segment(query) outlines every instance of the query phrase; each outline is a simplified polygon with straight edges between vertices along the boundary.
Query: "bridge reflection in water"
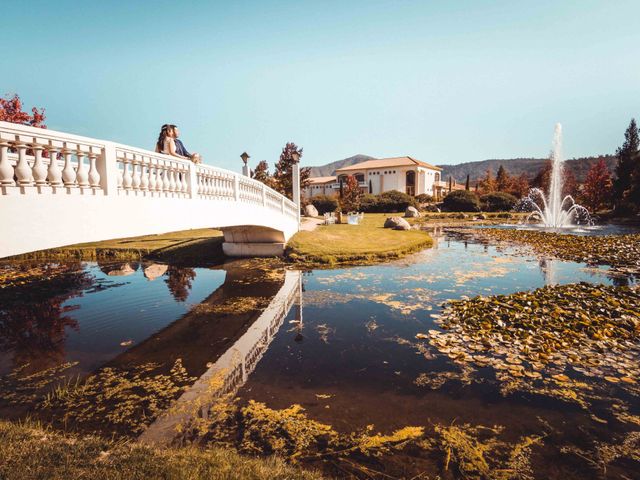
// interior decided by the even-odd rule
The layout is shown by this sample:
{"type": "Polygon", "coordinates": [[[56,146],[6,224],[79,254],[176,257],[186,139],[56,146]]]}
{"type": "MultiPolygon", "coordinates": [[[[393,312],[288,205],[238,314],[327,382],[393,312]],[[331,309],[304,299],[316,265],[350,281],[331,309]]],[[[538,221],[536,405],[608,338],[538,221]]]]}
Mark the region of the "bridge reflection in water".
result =
{"type": "Polygon", "coordinates": [[[282,286],[259,316],[248,328],[198,379],[172,406],[167,413],[156,419],[140,436],[139,440],[144,443],[161,445],[171,443],[179,433],[180,427],[187,425],[195,417],[206,418],[211,405],[222,396],[235,393],[247,381],[249,376],[254,370],[280,328],[292,307],[296,305],[296,320],[300,325],[302,321],[302,274],[297,271],[286,271],[282,286]]]}

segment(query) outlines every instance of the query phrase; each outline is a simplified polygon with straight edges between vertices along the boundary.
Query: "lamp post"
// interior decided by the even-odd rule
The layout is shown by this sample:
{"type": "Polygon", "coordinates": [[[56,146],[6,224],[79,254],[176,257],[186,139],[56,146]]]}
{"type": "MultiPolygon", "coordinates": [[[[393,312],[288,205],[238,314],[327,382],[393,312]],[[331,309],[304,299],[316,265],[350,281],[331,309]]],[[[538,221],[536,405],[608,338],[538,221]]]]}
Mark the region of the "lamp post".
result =
{"type": "Polygon", "coordinates": [[[299,152],[295,151],[291,153],[291,157],[293,162],[292,169],[292,193],[293,201],[297,207],[298,215],[298,228],[300,224],[300,211],[301,207],[300,194],[300,172],[299,163],[300,157],[299,152]]]}
{"type": "Polygon", "coordinates": [[[251,156],[245,152],[243,152],[240,156],[242,160],[244,163],[242,171],[243,175],[249,177],[250,175],[250,170],[248,164],[248,160],[251,156]]]}

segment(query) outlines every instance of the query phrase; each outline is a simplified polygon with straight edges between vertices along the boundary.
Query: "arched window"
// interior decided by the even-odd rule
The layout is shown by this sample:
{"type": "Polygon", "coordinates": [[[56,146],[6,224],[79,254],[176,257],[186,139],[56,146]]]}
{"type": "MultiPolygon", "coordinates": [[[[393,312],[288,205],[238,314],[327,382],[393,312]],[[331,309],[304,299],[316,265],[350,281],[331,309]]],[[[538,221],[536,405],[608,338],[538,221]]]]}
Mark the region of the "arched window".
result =
{"type": "Polygon", "coordinates": [[[411,170],[406,172],[406,194],[414,196],[415,194],[415,171],[411,170]]]}

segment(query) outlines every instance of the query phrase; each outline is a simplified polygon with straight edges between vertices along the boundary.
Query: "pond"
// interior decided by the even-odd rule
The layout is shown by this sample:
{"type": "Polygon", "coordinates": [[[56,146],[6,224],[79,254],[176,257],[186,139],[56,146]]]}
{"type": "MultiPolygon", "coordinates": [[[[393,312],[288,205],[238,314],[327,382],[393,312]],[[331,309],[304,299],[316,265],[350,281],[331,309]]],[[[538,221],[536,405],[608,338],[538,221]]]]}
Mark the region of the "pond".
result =
{"type": "MultiPolygon", "coordinates": [[[[607,285],[630,285],[636,280],[611,273],[606,266],[595,267],[573,262],[541,258],[518,249],[477,241],[469,237],[439,229],[433,232],[435,247],[394,262],[372,266],[296,272],[286,271],[284,265],[265,260],[237,260],[212,268],[182,268],[144,263],[102,264],[89,262],[55,266],[61,273],[44,282],[13,287],[2,295],[0,326],[0,373],[5,391],[18,390],[15,394],[0,394],[0,415],[13,419],[35,413],[46,420],[72,404],[59,402],[51,412],[36,404],[37,388],[50,389],[62,378],[89,378],[105,368],[131,372],[142,365],[153,364],[144,374],[165,375],[178,360],[185,370],[179,390],[163,399],[165,407],[180,394],[214,401],[205,381],[224,371],[220,388],[241,407],[255,400],[276,411],[300,404],[307,418],[329,425],[343,435],[369,430],[388,434],[408,426],[467,426],[469,432],[479,425],[500,433],[500,441],[512,444],[525,435],[540,437],[520,478],[580,478],[602,474],[602,465],[585,451],[595,444],[612,442],[639,427],[612,415],[612,404],[624,408],[625,418],[640,418],[638,391],[613,388],[587,408],[565,398],[516,388],[506,393],[491,368],[480,368],[472,374],[466,366],[420,341],[430,331],[442,331],[439,321],[446,301],[532,290],[549,285],[583,282],[607,285]],[[42,381],[37,372],[54,371],[55,381],[42,381]],[[17,379],[38,377],[36,389],[17,379]]],[[[443,461],[411,448],[392,453],[386,451],[356,467],[353,462],[316,457],[306,463],[336,476],[411,478],[419,473],[430,479],[443,472],[443,461]]],[[[121,422],[115,427],[102,419],[71,415],[64,422],[77,420],[77,428],[137,435],[143,430],[140,424],[121,422]]],[[[612,478],[638,478],[638,463],[619,454],[622,460],[606,470],[612,478]]],[[[158,441],[176,430],[170,414],[155,422],[146,434],[158,441]]],[[[603,380],[591,377],[581,381],[589,388],[603,380]]],[[[637,347],[625,353],[635,362],[639,360],[637,347]]]]}

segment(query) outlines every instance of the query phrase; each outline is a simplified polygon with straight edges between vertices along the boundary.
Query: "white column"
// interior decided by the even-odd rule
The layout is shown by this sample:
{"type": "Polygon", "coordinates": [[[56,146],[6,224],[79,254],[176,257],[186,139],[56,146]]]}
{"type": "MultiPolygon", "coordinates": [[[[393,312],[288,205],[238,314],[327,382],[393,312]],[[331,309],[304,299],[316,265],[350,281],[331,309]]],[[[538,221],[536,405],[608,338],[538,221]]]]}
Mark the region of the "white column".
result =
{"type": "Polygon", "coordinates": [[[106,195],[117,195],[118,191],[118,185],[120,177],[120,172],[118,166],[115,144],[109,142],[105,144],[97,163],[97,170],[100,176],[100,182],[102,189],[106,195]]]}
{"type": "Polygon", "coordinates": [[[248,165],[249,164],[244,164],[242,170],[242,174],[247,177],[250,177],[250,169],[248,165]]]}
{"type": "Polygon", "coordinates": [[[237,174],[234,174],[233,181],[233,191],[234,199],[237,203],[238,202],[240,197],[239,186],[239,179],[237,174]]]}
{"type": "Polygon", "coordinates": [[[187,179],[188,184],[187,193],[189,198],[197,198],[198,194],[198,185],[197,166],[194,162],[190,162],[188,166],[187,179]]]}
{"type": "Polygon", "coordinates": [[[63,150],[64,162],[64,166],[62,172],[62,179],[65,187],[74,187],[76,178],[76,173],[71,163],[71,146],[66,143],[63,150]]]}
{"type": "Polygon", "coordinates": [[[78,163],[76,171],[76,177],[78,185],[82,187],[85,187],[89,185],[89,179],[88,172],[85,167],[84,162],[85,153],[81,149],[79,144],[76,153],[78,163]]]}
{"type": "Polygon", "coordinates": [[[58,164],[58,155],[59,151],[56,147],[54,141],[50,141],[50,145],[47,150],[48,150],[49,157],[50,163],[48,169],[47,175],[47,179],[51,186],[62,186],[62,176],[61,171],[58,164]]]}

